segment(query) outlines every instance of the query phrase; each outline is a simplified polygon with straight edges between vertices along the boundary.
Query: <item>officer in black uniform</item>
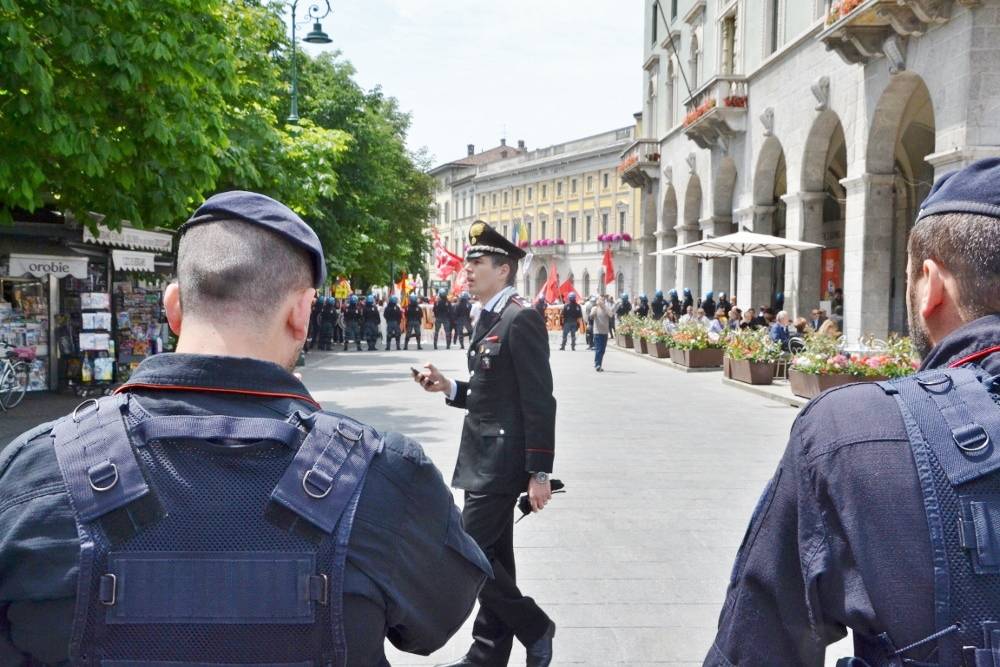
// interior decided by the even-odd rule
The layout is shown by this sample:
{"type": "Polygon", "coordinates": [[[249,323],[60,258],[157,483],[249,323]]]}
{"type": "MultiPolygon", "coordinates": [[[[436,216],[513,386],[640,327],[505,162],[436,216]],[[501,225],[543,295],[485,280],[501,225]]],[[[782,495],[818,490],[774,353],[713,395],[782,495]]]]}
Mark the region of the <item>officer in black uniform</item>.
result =
{"type": "Polygon", "coordinates": [[[580,323],[583,318],[583,312],[580,306],[577,302],[577,295],[571,292],[568,296],[568,303],[563,306],[562,313],[562,340],[560,350],[565,350],[567,337],[571,338],[571,350],[575,351],[576,337],[580,323]]]}
{"type": "Polygon", "coordinates": [[[471,291],[484,303],[468,353],[469,382],[449,381],[431,363],[415,378],[429,391],[445,392],[448,404],[467,411],[452,485],[466,491],[462,523],[488,555],[496,577],[485,585],[479,599],[481,607],[473,629],[474,644],[466,655],[449,666],[506,666],[514,637],[526,646],[528,667],[541,667],[551,664],[554,624],[532,599],[523,595],[516,585],[513,544],[513,510],[519,494],[527,490],[534,511],[542,509],[551,497],[550,475],[554,453],[555,403],[549,359],[548,336],[543,318],[515,294],[517,262],[526,254],[485,223],[477,220],[470,228],[465,268],[471,291]]]}
{"type": "Polygon", "coordinates": [[[651,306],[652,315],[653,319],[658,320],[662,319],[668,304],[664,297],[662,290],[656,290],[651,306]]]}
{"type": "Polygon", "coordinates": [[[306,336],[315,286],[324,284],[326,268],[318,236],[294,212],[268,197],[248,192],[226,192],[208,199],[181,229],[176,280],[163,294],[167,317],[178,337],[177,352],[147,357],[115,396],[88,400],[67,417],[33,428],[0,452],[0,664],[9,667],[48,665],[386,665],[384,639],[409,652],[426,654],[442,646],[468,616],[490,566],[462,525],[450,491],[417,442],[397,433],[380,433],[349,418],[325,412],[291,371],[306,336]]]}
{"type": "Polygon", "coordinates": [[[357,351],[361,351],[361,344],[363,313],[362,307],[358,299],[357,295],[351,294],[348,299],[346,308],[343,317],[345,325],[344,345],[343,350],[347,350],[351,341],[355,342],[357,351]]]}
{"type": "Polygon", "coordinates": [[[643,318],[648,317],[650,312],[650,307],[648,298],[646,294],[641,294],[639,298],[639,303],[635,310],[637,316],[643,318]]]}
{"type": "Polygon", "coordinates": [[[416,338],[418,350],[422,350],[422,325],[424,317],[423,309],[421,307],[416,293],[411,293],[406,308],[406,335],[404,343],[404,350],[408,350],[408,346],[411,338],[416,338]]]}
{"type": "Polygon", "coordinates": [[[1000,159],[988,159],[941,178],[926,199],[910,236],[907,296],[912,340],[923,361],[918,376],[884,383],[853,384],[828,391],[809,403],[796,420],[786,452],[755,510],[734,566],[715,641],[705,661],[706,665],[822,666],[827,645],[853,630],[856,657],[841,661],[847,667],[894,665],[995,666],[999,651],[1000,593],[996,581],[1000,559],[1000,534],[997,530],[1000,444],[1000,245],[1000,159]]]}
{"type": "Polygon", "coordinates": [[[385,318],[387,326],[387,332],[385,346],[387,352],[390,348],[390,344],[394,339],[397,351],[400,351],[401,324],[403,313],[397,302],[397,298],[395,295],[390,297],[383,314],[385,318]]]}
{"type": "Polygon", "coordinates": [[[455,321],[455,325],[453,343],[456,339],[461,349],[465,349],[465,337],[472,337],[470,293],[463,291],[458,302],[454,307],[455,321]]]}
{"type": "Polygon", "coordinates": [[[376,342],[379,336],[379,330],[381,323],[381,317],[375,302],[374,295],[368,295],[365,301],[365,305],[362,312],[363,335],[366,342],[368,351],[372,351],[376,350],[376,342]]]}
{"type": "Polygon", "coordinates": [[[440,331],[444,330],[445,338],[446,348],[450,350],[451,342],[451,306],[448,301],[446,290],[440,290],[436,301],[433,307],[434,323],[434,331],[433,338],[434,350],[438,349],[438,336],[440,331]]]}
{"type": "Polygon", "coordinates": [[[683,307],[679,299],[677,290],[672,288],[669,292],[669,307],[678,319],[684,311],[683,312],[683,307]]]}

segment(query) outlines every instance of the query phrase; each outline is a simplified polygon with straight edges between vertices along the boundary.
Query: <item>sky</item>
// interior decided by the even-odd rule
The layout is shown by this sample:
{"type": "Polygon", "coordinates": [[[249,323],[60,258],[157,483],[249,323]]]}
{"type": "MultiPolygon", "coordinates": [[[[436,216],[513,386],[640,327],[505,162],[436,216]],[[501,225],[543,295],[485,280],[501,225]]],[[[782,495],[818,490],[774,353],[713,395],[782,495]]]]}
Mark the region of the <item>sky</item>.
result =
{"type": "MultiPolygon", "coordinates": [[[[337,49],[356,67],[358,83],[367,89],[380,84],[385,93],[398,99],[402,108],[413,116],[407,144],[413,151],[426,147],[435,165],[464,157],[467,144],[475,144],[477,151],[496,146],[504,133],[510,146],[523,139],[530,150],[633,124],[633,114],[641,109],[642,4],[637,0],[331,0],[332,13],[321,23],[334,42],[326,47],[304,46],[312,55],[326,49],[337,49]]],[[[300,23],[311,2],[304,0],[298,8],[300,23]]],[[[300,37],[312,27],[308,23],[299,26],[300,37]]]]}

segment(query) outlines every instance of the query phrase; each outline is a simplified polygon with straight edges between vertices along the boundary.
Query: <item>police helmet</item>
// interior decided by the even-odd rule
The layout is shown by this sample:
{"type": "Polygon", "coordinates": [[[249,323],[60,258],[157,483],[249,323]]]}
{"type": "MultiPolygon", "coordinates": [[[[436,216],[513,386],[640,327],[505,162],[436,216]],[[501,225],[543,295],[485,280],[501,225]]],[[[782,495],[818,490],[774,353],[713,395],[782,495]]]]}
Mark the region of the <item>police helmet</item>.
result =
{"type": "Polygon", "coordinates": [[[366,298],[366,303],[370,305],[374,304],[375,303],[375,299],[374,295],[369,294],[366,298]]]}
{"type": "Polygon", "coordinates": [[[355,305],[358,303],[358,299],[357,295],[351,294],[349,297],[348,301],[350,305],[355,305]]]}
{"type": "Polygon", "coordinates": [[[678,296],[678,293],[676,289],[672,289],[669,291],[669,295],[673,298],[678,296]]]}
{"type": "Polygon", "coordinates": [[[713,300],[714,292],[712,291],[708,291],[706,294],[706,300],[713,300]]]}
{"type": "Polygon", "coordinates": [[[692,292],[691,292],[690,288],[685,287],[684,289],[683,287],[683,293],[685,297],[689,297],[692,296],[692,292]]]}
{"type": "Polygon", "coordinates": [[[664,296],[662,290],[656,290],[653,298],[660,299],[664,296]]]}
{"type": "Polygon", "coordinates": [[[570,292],[568,295],[568,300],[572,302],[576,302],[577,296],[575,292],[570,292]]]}
{"type": "Polygon", "coordinates": [[[648,298],[646,294],[641,294],[639,298],[640,298],[640,301],[644,302],[648,301],[648,298]]]}
{"type": "Polygon", "coordinates": [[[462,300],[468,300],[470,299],[470,295],[468,291],[463,291],[460,296],[461,301],[462,300]]]}
{"type": "Polygon", "coordinates": [[[389,303],[393,304],[394,305],[396,304],[398,300],[396,296],[394,295],[389,297],[389,303]]]}
{"type": "Polygon", "coordinates": [[[440,289],[438,293],[438,297],[441,298],[446,298],[448,292],[444,289],[440,289]]]}

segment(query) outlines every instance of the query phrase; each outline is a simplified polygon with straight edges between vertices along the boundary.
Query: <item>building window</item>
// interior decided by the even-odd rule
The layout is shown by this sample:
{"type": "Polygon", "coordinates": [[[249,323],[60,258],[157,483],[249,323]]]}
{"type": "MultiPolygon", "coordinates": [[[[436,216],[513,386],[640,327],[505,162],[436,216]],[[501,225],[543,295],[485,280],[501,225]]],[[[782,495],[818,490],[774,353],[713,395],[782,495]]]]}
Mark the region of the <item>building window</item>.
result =
{"type": "Polygon", "coordinates": [[[607,190],[609,186],[609,176],[606,172],[602,177],[603,181],[602,183],[603,189],[607,190]]]}
{"type": "Polygon", "coordinates": [[[577,219],[575,216],[571,216],[570,221],[570,242],[577,242],[577,219]]]}
{"type": "Polygon", "coordinates": [[[544,239],[548,238],[547,233],[547,221],[543,220],[541,223],[541,234],[540,238],[544,239]]]}
{"type": "Polygon", "coordinates": [[[668,59],[666,86],[666,97],[665,101],[667,124],[668,128],[674,127],[674,106],[674,95],[676,76],[673,58],[668,59]]]}
{"type": "Polygon", "coordinates": [[[533,189],[530,185],[527,189],[527,201],[530,202],[532,201],[533,189]]]}
{"type": "Polygon", "coordinates": [[[601,226],[602,230],[602,234],[608,234],[609,215],[605,213],[606,214],[602,214],[602,222],[601,226]]]}
{"type": "Polygon", "coordinates": [[[497,203],[496,195],[495,192],[492,196],[492,206],[495,207],[496,207],[497,203]]]}
{"type": "Polygon", "coordinates": [[[543,184],[541,187],[541,197],[544,201],[547,197],[547,184],[543,184]]]}
{"type": "Polygon", "coordinates": [[[464,218],[466,215],[466,200],[464,196],[463,195],[461,202],[461,209],[462,211],[461,216],[464,218]]]}
{"type": "Polygon", "coordinates": [[[562,181],[558,181],[556,185],[556,196],[561,198],[562,194],[562,181]]]}
{"type": "Polygon", "coordinates": [[[769,0],[768,15],[767,13],[768,28],[766,33],[767,37],[768,55],[772,54],[777,51],[781,43],[781,32],[782,0],[769,0]]]}
{"type": "Polygon", "coordinates": [[[515,203],[519,203],[520,190],[518,189],[514,191],[514,201],[515,203]]]}
{"type": "Polygon", "coordinates": [[[585,295],[590,294],[590,277],[589,273],[585,270],[582,281],[583,287],[582,293],[585,295]]]}
{"type": "MultiPolygon", "coordinates": [[[[503,234],[504,238],[508,238],[509,228],[507,224],[503,224],[503,234]]],[[[515,241],[516,244],[516,238],[514,241],[515,241]]]]}
{"type": "Polygon", "coordinates": [[[592,216],[588,214],[585,218],[585,239],[588,240],[592,238],[592,216]]]}
{"type": "Polygon", "coordinates": [[[652,6],[652,23],[651,42],[654,46],[657,41],[658,27],[657,4],[655,1],[652,6]]]}
{"type": "Polygon", "coordinates": [[[589,175],[588,174],[586,184],[587,182],[587,191],[589,192],[593,191],[593,177],[589,175]]]}
{"type": "Polygon", "coordinates": [[[698,87],[699,65],[699,53],[698,40],[696,35],[692,35],[689,65],[689,70],[691,74],[691,85],[694,90],[698,87]]]}
{"type": "Polygon", "coordinates": [[[486,196],[482,194],[481,199],[481,208],[485,210],[486,208],[486,196]]]}
{"type": "Polygon", "coordinates": [[[503,205],[506,206],[508,202],[508,192],[504,191],[502,195],[503,205]]]}
{"type": "Polygon", "coordinates": [[[449,213],[449,202],[445,202],[444,209],[444,221],[446,224],[450,222],[449,213]]]}
{"type": "Polygon", "coordinates": [[[722,69],[724,74],[731,75],[735,73],[736,69],[736,14],[731,14],[723,19],[721,27],[722,29],[722,45],[723,49],[722,58],[722,69]]]}
{"type": "Polygon", "coordinates": [[[533,223],[529,222],[526,224],[528,241],[530,242],[532,239],[532,224],[533,223]]]}
{"type": "Polygon", "coordinates": [[[575,178],[571,180],[571,194],[575,194],[577,191],[577,178],[576,180],[575,178]]]}
{"type": "Polygon", "coordinates": [[[678,0],[671,0],[671,21],[673,21],[677,18],[678,10],[678,0]]]}
{"type": "Polygon", "coordinates": [[[626,230],[626,211],[619,211],[619,233],[624,234],[626,230]]]}
{"type": "Polygon", "coordinates": [[[561,240],[562,236],[562,219],[557,217],[556,222],[556,238],[561,240]]]}

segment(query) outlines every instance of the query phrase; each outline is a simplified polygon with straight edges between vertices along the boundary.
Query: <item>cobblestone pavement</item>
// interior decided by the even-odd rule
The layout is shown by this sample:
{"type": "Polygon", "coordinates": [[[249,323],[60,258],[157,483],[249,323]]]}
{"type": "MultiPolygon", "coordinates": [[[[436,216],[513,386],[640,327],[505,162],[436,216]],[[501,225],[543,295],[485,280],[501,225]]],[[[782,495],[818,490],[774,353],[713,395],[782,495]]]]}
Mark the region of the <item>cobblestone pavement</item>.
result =
{"type": "MultiPolygon", "coordinates": [[[[712,641],[730,569],[754,504],[783,451],[796,409],[722,385],[720,374],[683,374],[609,347],[603,375],[593,372],[591,354],[580,344],[575,352],[560,352],[553,337],[552,365],[558,402],[556,476],[566,482],[568,494],[557,496],[548,509],[517,524],[515,536],[519,583],[557,622],[554,665],[699,665],[712,641]]],[[[466,377],[463,351],[435,351],[425,344],[424,351],[311,354],[304,378],[317,400],[384,430],[398,430],[415,437],[450,480],[464,412],[445,405],[440,395],[426,395],[410,379],[409,367],[432,361],[448,376],[466,377]]],[[[390,646],[387,654],[392,665],[431,665],[461,656],[471,642],[471,619],[447,646],[428,658],[400,653],[390,646]]],[[[524,664],[524,651],[516,642],[511,664],[524,664]]]]}

